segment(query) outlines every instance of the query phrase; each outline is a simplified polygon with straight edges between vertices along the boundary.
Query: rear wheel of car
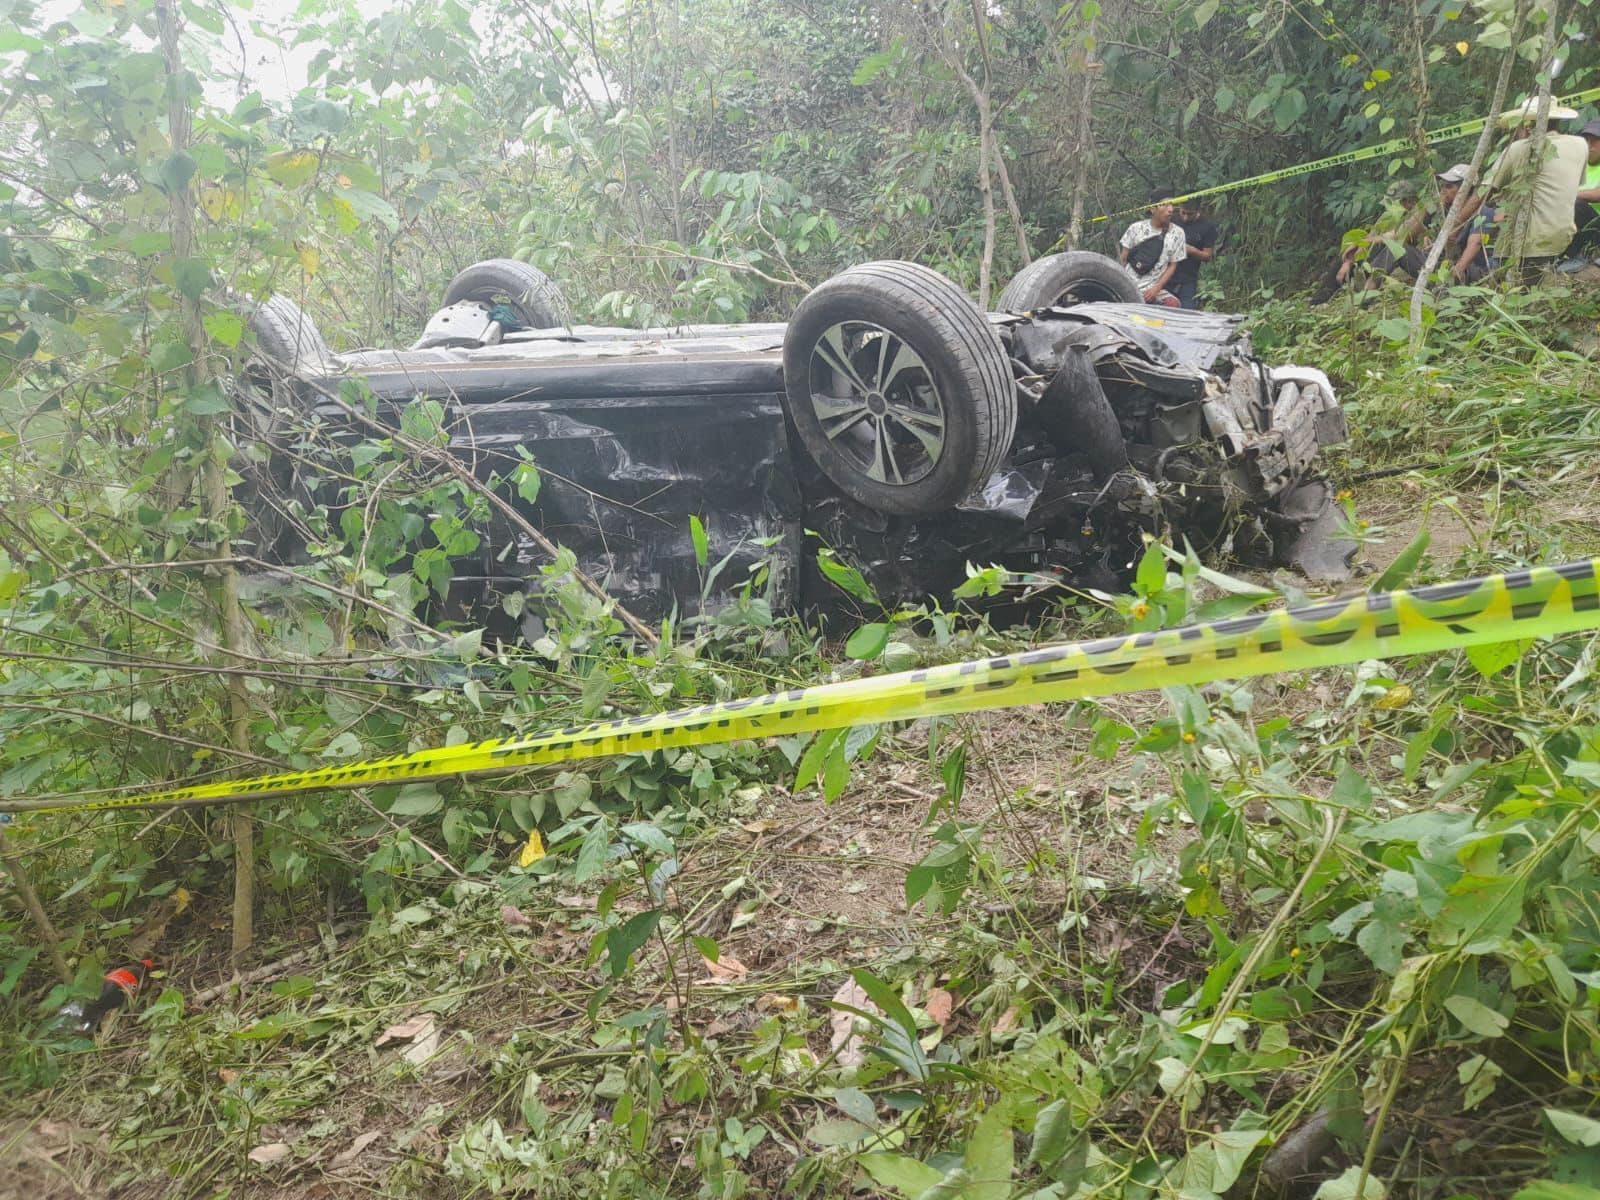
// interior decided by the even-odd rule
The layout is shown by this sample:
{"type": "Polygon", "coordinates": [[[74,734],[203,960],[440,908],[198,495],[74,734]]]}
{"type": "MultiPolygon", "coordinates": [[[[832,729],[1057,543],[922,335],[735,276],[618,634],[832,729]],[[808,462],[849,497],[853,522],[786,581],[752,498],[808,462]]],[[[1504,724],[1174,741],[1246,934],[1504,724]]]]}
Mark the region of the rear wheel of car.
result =
{"type": "Polygon", "coordinates": [[[294,377],[326,375],[338,370],[335,354],[309,315],[287,296],[273,295],[250,312],[248,322],[255,339],[255,354],[234,393],[233,442],[240,452],[233,465],[242,478],[234,491],[247,520],[240,539],[255,557],[272,562],[289,561],[303,542],[297,508],[302,515],[314,508],[314,499],[301,475],[298,459],[287,451],[304,418],[312,393],[294,377]]]}
{"type": "Polygon", "coordinates": [[[818,286],[798,306],[784,336],[784,373],[789,414],[805,447],[822,472],[847,495],[875,510],[897,514],[923,514],[948,509],[983,484],[999,467],[1015,433],[1018,407],[1007,355],[992,327],[963,291],[939,273],[910,262],[885,261],[854,267],[818,286]]]}
{"type": "Polygon", "coordinates": [[[452,279],[445,292],[444,301],[445,306],[466,301],[476,301],[491,305],[508,305],[524,325],[533,328],[550,328],[565,325],[568,320],[568,306],[558,287],[538,268],[516,260],[502,258],[482,261],[463,270],[452,279]]]}
{"type": "Polygon", "coordinates": [[[259,305],[251,315],[249,325],[255,336],[257,353],[274,364],[293,373],[305,370],[316,371],[330,365],[334,357],[333,352],[309,315],[287,296],[273,295],[259,305]]]}
{"type": "Polygon", "coordinates": [[[1000,295],[997,306],[1003,311],[1025,312],[1046,307],[1095,302],[1141,303],[1143,298],[1132,274],[1115,260],[1094,252],[1068,251],[1037,259],[1014,277],[1000,295]]]}

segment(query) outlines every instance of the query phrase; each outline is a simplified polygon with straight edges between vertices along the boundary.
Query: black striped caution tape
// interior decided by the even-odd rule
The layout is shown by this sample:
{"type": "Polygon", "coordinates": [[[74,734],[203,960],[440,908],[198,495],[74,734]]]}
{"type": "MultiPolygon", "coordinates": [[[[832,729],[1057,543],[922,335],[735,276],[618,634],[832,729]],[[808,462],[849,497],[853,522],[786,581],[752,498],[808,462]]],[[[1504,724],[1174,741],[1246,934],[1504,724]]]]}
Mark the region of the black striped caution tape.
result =
{"type": "MultiPolygon", "coordinates": [[[[1397,138],[1389,141],[1210,187],[1170,198],[1174,204],[1277,182],[1346,165],[1387,157],[1415,149],[1416,143],[1412,138],[1397,138]]],[[[1422,140],[1429,145],[1478,134],[1488,123],[1488,118],[1476,118],[1426,132],[1422,140]]],[[[1553,97],[1551,103],[1572,106],[1582,105],[1600,99],[1600,86],[1562,97],[1553,97]]],[[[1091,218],[1091,224],[1144,212],[1148,206],[1143,205],[1091,218]]],[[[1501,117],[1513,117],[1521,110],[1510,110],[1501,117]]]]}
{"type": "Polygon", "coordinates": [[[606,720],[522,738],[499,739],[320,769],[100,799],[0,799],[0,811],[86,811],[228,803],[307,792],[486,774],[597,757],[769,737],[888,721],[1103,696],[1565,633],[1600,627],[1600,557],[1559,567],[1544,567],[1404,591],[1374,594],[1205,624],[1039,648],[1017,654],[787,691],[664,713],[606,720]]]}

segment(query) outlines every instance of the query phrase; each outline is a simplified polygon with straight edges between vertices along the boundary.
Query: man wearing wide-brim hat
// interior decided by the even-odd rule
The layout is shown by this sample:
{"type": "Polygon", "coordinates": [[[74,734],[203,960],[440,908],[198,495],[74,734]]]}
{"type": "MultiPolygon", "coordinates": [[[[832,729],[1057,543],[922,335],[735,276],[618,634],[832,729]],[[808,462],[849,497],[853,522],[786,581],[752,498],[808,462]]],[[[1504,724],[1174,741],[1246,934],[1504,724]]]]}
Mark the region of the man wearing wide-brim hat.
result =
{"type": "MultiPolygon", "coordinates": [[[[1537,116],[1537,99],[1531,99],[1499,117],[1502,127],[1515,129],[1514,138],[1486,178],[1485,191],[1499,209],[1500,235],[1495,257],[1503,261],[1519,262],[1526,271],[1549,265],[1564,253],[1576,233],[1575,206],[1587,163],[1589,144],[1584,137],[1550,130],[1543,140],[1540,162],[1531,162],[1533,144],[1530,138],[1537,116]]],[[[1549,121],[1575,120],[1577,111],[1553,103],[1548,110],[1549,121]]]]}

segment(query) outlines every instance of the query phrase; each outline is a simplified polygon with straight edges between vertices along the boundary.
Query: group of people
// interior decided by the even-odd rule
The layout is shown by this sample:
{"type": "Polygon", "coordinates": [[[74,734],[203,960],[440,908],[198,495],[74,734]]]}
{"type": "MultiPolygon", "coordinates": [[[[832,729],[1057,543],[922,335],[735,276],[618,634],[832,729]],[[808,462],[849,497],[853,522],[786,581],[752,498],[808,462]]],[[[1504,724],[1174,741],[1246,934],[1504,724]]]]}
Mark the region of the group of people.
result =
{"type": "MultiPolygon", "coordinates": [[[[1321,302],[1355,278],[1364,263],[1367,287],[1385,275],[1421,276],[1427,269],[1427,256],[1443,222],[1449,222],[1440,263],[1455,283],[1473,283],[1500,267],[1514,267],[1527,279],[1567,260],[1579,265],[1600,248],[1600,120],[1591,120],[1573,133],[1549,126],[1538,161],[1533,161],[1535,109],[1531,101],[1501,118],[1512,130],[1512,139],[1482,180],[1458,206],[1456,197],[1472,176],[1471,164],[1459,163],[1435,176],[1437,203],[1431,203],[1411,181],[1398,181],[1386,192],[1386,211],[1366,236],[1345,246],[1339,261],[1322,280],[1316,299],[1321,302]]],[[[1550,122],[1575,121],[1578,112],[1558,105],[1548,109],[1550,122]]]]}
{"type": "Polygon", "coordinates": [[[1148,216],[1128,226],[1119,242],[1119,261],[1133,273],[1144,302],[1169,307],[1199,309],[1199,279],[1202,264],[1214,261],[1219,230],[1194,200],[1175,205],[1169,198],[1171,192],[1152,191],[1148,216]]]}
{"type": "MultiPolygon", "coordinates": [[[[1320,303],[1361,275],[1370,287],[1380,276],[1403,273],[1414,279],[1425,272],[1429,250],[1443,221],[1451,221],[1439,263],[1456,283],[1474,283],[1503,265],[1514,265],[1530,277],[1564,260],[1582,260],[1600,254],[1600,120],[1592,120],[1573,133],[1561,131],[1552,123],[1545,136],[1539,161],[1532,161],[1535,104],[1531,101],[1501,118],[1513,130],[1510,144],[1458,207],[1457,196],[1472,178],[1472,165],[1460,162],[1437,174],[1429,197],[1412,181],[1396,181],[1385,194],[1385,212],[1362,237],[1350,241],[1321,281],[1315,301],[1320,303]]],[[[1218,230],[1193,199],[1173,204],[1170,191],[1152,191],[1147,217],[1129,225],[1119,241],[1119,260],[1134,276],[1144,302],[1175,308],[1197,308],[1201,266],[1216,259],[1218,230]]],[[[1576,120],[1578,112],[1555,104],[1547,113],[1551,123],[1576,120]]]]}

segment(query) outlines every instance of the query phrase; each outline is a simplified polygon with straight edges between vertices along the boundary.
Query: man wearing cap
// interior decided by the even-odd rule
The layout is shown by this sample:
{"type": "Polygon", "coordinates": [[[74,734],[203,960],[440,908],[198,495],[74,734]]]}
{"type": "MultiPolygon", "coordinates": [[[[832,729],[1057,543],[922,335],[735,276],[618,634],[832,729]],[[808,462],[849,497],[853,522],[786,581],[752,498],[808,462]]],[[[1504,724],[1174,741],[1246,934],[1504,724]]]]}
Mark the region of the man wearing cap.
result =
{"type": "Polygon", "coordinates": [[[1398,267],[1414,275],[1420,271],[1426,256],[1417,244],[1421,238],[1427,213],[1418,203],[1419,189],[1411,180],[1397,180],[1390,183],[1384,194],[1384,211],[1374,223],[1363,241],[1346,245],[1338,264],[1322,277],[1312,304],[1323,304],[1350,279],[1355,269],[1358,255],[1364,248],[1367,254],[1367,264],[1374,272],[1389,273],[1398,267]]]}
{"type": "MultiPolygon", "coordinates": [[[[1487,176],[1485,193],[1498,204],[1501,233],[1497,256],[1503,260],[1519,262],[1525,271],[1548,265],[1564,252],[1576,234],[1575,208],[1589,155],[1590,142],[1577,135],[1546,131],[1539,163],[1531,162],[1536,101],[1531,100],[1501,116],[1501,124],[1516,127],[1515,137],[1487,176]]],[[[1547,115],[1551,121],[1576,119],[1576,110],[1552,104],[1547,115]]]]}
{"type": "Polygon", "coordinates": [[[1567,252],[1570,257],[1588,257],[1600,249],[1600,120],[1590,120],[1577,134],[1586,141],[1588,150],[1584,176],[1580,185],[1574,217],[1578,231],[1567,252]]]}
{"type": "MultiPolygon", "coordinates": [[[[1497,221],[1496,209],[1473,201],[1463,206],[1447,239],[1443,262],[1449,265],[1452,278],[1458,283],[1474,283],[1486,275],[1496,266],[1488,250],[1497,221]]],[[[1459,191],[1471,174],[1470,163],[1457,163],[1435,177],[1439,185],[1442,213],[1446,217],[1459,191]]]]}

